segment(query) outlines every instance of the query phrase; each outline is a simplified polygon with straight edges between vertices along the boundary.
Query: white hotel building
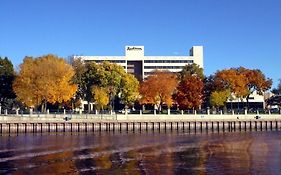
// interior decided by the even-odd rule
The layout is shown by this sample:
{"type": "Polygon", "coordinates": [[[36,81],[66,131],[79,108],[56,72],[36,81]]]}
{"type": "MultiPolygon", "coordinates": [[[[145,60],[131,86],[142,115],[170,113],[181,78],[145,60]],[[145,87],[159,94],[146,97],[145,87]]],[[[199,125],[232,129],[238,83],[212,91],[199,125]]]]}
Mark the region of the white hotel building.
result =
{"type": "Polygon", "coordinates": [[[171,72],[177,72],[181,71],[184,66],[188,64],[196,63],[198,65],[203,69],[203,46],[194,46],[190,49],[189,56],[145,56],[144,51],[144,46],[125,46],[125,56],[74,56],[74,59],[79,58],[86,62],[91,61],[97,62],[97,63],[105,61],[116,63],[124,67],[127,73],[131,73],[135,75],[139,80],[141,80],[146,77],[152,72],[157,69],[160,70],[168,70],[171,72]]]}

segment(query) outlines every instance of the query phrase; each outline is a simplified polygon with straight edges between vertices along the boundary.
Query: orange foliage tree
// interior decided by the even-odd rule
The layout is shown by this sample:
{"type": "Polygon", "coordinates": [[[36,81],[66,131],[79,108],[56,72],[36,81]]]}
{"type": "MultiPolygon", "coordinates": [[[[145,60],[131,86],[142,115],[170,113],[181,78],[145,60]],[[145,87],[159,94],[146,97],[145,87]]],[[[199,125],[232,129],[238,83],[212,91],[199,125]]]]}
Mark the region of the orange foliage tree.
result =
{"type": "Polygon", "coordinates": [[[42,109],[40,110],[46,110],[46,106],[47,102],[54,104],[55,103],[61,103],[67,101],[72,98],[78,87],[74,84],[70,82],[74,74],[73,68],[63,59],[53,55],[46,55],[38,58],[26,57],[23,62],[20,66],[20,71],[15,80],[13,84],[13,88],[16,94],[18,99],[26,105],[30,107],[36,107],[41,105],[42,109]]]}
{"type": "Polygon", "coordinates": [[[170,72],[164,71],[160,71],[156,70],[153,74],[148,77],[145,81],[141,83],[140,88],[140,93],[141,97],[140,102],[142,104],[153,104],[158,106],[159,111],[161,111],[161,108],[164,103],[168,106],[169,109],[172,104],[172,96],[175,90],[178,83],[176,74],[170,72]]]}
{"type": "Polygon", "coordinates": [[[179,106],[179,108],[184,110],[186,109],[190,109],[199,108],[201,105],[203,101],[203,90],[204,86],[203,82],[201,78],[197,76],[191,76],[193,75],[189,76],[185,76],[179,84],[177,88],[177,92],[174,97],[177,102],[179,106]]]}
{"type": "Polygon", "coordinates": [[[234,95],[234,97],[239,99],[244,98],[246,98],[248,104],[249,95],[250,96],[256,90],[258,94],[262,94],[265,91],[271,88],[272,82],[272,80],[265,77],[265,76],[260,70],[256,69],[247,69],[243,67],[238,67],[240,68],[235,68],[227,69],[220,71],[217,72],[214,79],[215,86],[221,91],[225,90],[229,90],[231,92],[232,98],[234,95]]]}
{"type": "Polygon", "coordinates": [[[236,68],[230,68],[232,69],[227,69],[219,71],[215,74],[215,81],[216,87],[220,90],[229,90],[231,94],[232,95],[236,98],[240,99],[244,97],[248,94],[248,91],[246,86],[247,84],[247,80],[244,74],[239,73],[236,68]]]}
{"type": "Polygon", "coordinates": [[[257,91],[258,94],[263,94],[265,91],[270,89],[272,85],[272,80],[268,78],[266,78],[264,74],[258,69],[252,69],[254,70],[243,68],[245,67],[239,67],[237,70],[237,71],[245,76],[246,80],[246,87],[248,92],[246,95],[247,104],[248,104],[249,98],[250,95],[255,91],[257,91]]]}

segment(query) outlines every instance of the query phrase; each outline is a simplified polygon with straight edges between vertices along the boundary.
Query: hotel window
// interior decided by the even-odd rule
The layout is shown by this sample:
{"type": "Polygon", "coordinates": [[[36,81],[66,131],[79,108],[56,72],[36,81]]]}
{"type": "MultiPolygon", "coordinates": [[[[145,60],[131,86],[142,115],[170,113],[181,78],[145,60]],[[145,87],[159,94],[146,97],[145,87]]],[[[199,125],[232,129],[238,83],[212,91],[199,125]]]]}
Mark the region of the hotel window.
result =
{"type": "Polygon", "coordinates": [[[185,66],[144,66],[144,69],[181,69],[185,66]]]}
{"type": "Polygon", "coordinates": [[[96,63],[100,63],[106,61],[113,63],[124,63],[127,61],[123,60],[92,60],[96,62],[96,63]]]}
{"type": "Polygon", "coordinates": [[[144,60],[144,63],[193,63],[193,60],[144,60]]]}

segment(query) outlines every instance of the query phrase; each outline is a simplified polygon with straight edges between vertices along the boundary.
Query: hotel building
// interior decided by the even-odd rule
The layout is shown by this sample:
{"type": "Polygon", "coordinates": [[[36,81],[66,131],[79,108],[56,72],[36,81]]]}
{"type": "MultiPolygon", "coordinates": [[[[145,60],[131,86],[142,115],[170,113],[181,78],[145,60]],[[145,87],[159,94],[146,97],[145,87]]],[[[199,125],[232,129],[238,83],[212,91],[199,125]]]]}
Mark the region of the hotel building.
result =
{"type": "Polygon", "coordinates": [[[125,56],[74,56],[74,59],[81,58],[84,62],[93,61],[98,63],[100,62],[107,61],[118,64],[124,67],[124,68],[127,73],[131,73],[135,75],[138,80],[142,80],[151,74],[155,69],[162,70],[168,70],[171,72],[177,72],[181,71],[184,66],[188,64],[196,63],[198,65],[203,69],[203,46],[193,46],[190,50],[188,56],[146,56],[144,53],[144,46],[125,46],[125,56]]]}

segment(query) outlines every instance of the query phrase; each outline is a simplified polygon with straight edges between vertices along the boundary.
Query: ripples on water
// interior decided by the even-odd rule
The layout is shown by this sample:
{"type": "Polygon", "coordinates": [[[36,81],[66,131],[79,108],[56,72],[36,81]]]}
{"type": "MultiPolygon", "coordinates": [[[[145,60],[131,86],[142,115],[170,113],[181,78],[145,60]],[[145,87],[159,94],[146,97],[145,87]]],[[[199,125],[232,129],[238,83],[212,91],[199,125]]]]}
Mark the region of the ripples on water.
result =
{"type": "Polygon", "coordinates": [[[0,174],[135,174],[224,174],[281,174],[281,131],[274,132],[212,133],[199,134],[179,132],[153,133],[149,132],[141,133],[116,133],[111,132],[93,133],[58,133],[7,135],[0,136],[0,174]]]}

